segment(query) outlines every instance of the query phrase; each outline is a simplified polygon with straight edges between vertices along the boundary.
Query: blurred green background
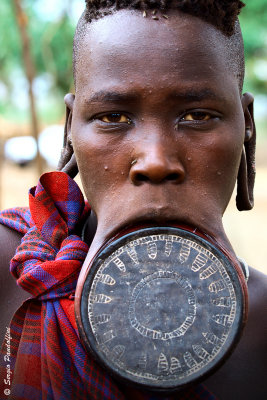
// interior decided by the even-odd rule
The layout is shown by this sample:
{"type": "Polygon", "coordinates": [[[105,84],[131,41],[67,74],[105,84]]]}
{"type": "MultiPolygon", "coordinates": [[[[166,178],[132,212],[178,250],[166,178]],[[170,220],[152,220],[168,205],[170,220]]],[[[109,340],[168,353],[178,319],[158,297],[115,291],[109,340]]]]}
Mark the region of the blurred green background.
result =
{"type": "MultiPolygon", "coordinates": [[[[29,34],[31,51],[35,66],[35,76],[33,88],[37,103],[38,117],[46,124],[54,123],[61,119],[64,112],[63,95],[71,89],[72,83],[72,42],[75,25],[83,9],[85,2],[81,0],[21,0],[26,19],[26,28],[29,34]]],[[[15,17],[15,9],[13,0],[0,0],[0,13],[1,17],[0,30],[1,45],[0,50],[0,112],[2,117],[13,121],[26,122],[29,117],[28,112],[29,105],[27,91],[27,82],[24,70],[21,41],[17,21],[15,17]]]]}

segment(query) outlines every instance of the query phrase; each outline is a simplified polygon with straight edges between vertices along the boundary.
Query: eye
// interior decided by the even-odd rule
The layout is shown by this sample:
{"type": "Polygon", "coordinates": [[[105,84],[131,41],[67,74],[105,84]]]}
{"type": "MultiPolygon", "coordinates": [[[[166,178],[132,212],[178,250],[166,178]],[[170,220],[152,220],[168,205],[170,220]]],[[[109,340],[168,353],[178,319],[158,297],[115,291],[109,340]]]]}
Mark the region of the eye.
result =
{"type": "Polygon", "coordinates": [[[124,114],[120,113],[111,113],[97,118],[103,122],[108,123],[124,123],[131,124],[131,120],[124,114]]]}
{"type": "Polygon", "coordinates": [[[206,112],[197,111],[195,112],[190,112],[184,115],[181,119],[181,121],[207,121],[211,119],[211,115],[210,114],[206,112]]]}

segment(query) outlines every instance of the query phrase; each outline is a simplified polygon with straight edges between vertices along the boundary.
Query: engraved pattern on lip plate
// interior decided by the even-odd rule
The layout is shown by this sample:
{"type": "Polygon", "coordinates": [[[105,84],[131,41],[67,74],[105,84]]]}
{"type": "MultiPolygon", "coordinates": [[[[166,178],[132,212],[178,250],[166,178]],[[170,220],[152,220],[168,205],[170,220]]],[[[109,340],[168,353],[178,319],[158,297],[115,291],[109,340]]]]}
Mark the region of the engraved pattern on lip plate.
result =
{"type": "Polygon", "coordinates": [[[87,297],[87,314],[89,327],[88,340],[92,342],[92,347],[101,361],[125,379],[130,379],[138,383],[158,388],[183,385],[209,371],[224,355],[233,341],[238,330],[237,324],[240,318],[238,313],[236,288],[226,266],[215,252],[200,241],[195,241],[188,234],[184,237],[178,233],[163,233],[151,235],[141,230],[140,237],[131,235],[128,242],[118,243],[118,248],[114,248],[97,266],[97,272],[91,277],[87,297]]]}

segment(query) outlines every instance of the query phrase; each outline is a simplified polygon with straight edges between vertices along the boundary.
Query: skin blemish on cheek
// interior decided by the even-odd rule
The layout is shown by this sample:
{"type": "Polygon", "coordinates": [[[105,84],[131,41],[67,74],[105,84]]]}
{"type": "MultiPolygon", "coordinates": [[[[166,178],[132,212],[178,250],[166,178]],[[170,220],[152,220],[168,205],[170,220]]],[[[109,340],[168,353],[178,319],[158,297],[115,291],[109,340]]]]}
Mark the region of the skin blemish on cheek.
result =
{"type": "Polygon", "coordinates": [[[104,170],[107,171],[108,171],[108,166],[104,166],[104,170]]]}

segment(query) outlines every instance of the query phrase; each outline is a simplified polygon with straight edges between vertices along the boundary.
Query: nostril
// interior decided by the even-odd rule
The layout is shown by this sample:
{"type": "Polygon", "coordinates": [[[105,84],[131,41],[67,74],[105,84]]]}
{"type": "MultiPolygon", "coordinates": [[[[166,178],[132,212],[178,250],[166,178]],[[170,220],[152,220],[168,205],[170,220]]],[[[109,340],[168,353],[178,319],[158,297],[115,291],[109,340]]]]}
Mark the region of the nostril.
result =
{"type": "Polygon", "coordinates": [[[137,173],[135,178],[137,182],[146,182],[150,180],[149,177],[148,177],[145,175],[141,173],[137,173]]]}
{"type": "Polygon", "coordinates": [[[156,177],[150,178],[152,177],[145,175],[147,174],[140,173],[136,173],[135,177],[135,181],[139,183],[144,182],[149,182],[149,181],[157,183],[161,183],[165,181],[178,182],[179,180],[179,174],[177,173],[172,173],[168,174],[164,177],[158,178],[160,177],[154,178],[156,177]]]}
{"type": "Polygon", "coordinates": [[[165,178],[165,180],[170,181],[176,181],[180,178],[179,177],[178,173],[170,173],[172,174],[168,174],[165,178]]]}

